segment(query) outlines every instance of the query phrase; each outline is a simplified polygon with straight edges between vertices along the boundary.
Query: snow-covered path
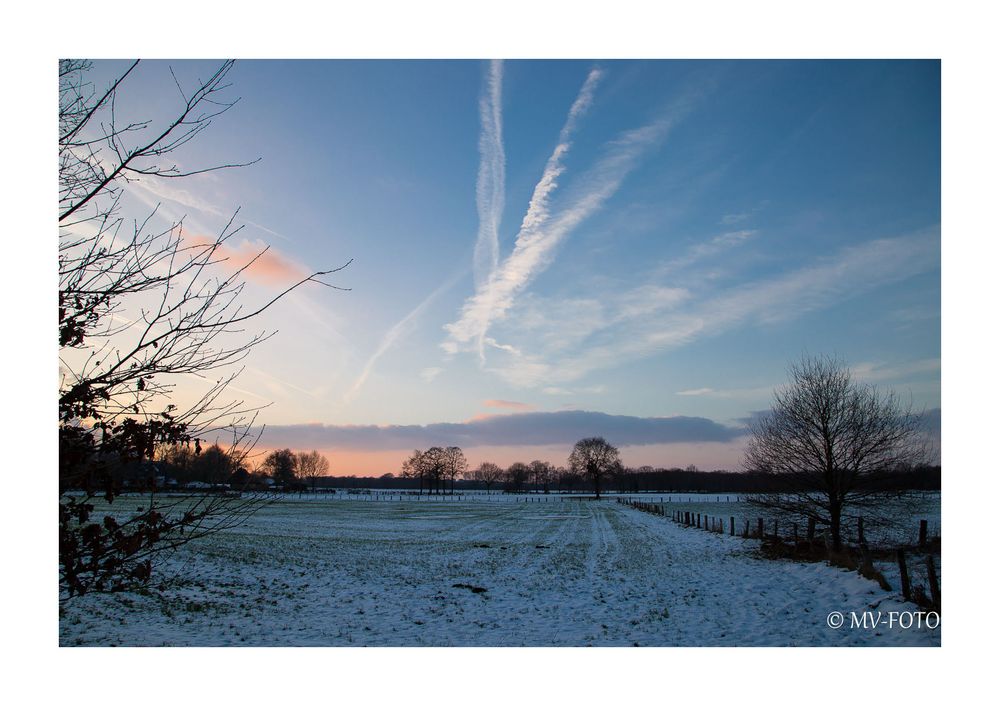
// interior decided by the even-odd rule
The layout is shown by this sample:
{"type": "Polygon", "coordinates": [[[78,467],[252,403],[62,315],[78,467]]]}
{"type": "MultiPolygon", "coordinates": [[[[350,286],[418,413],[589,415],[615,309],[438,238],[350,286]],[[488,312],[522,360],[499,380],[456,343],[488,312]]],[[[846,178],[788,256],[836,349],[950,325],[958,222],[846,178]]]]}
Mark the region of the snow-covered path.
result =
{"type": "Polygon", "coordinates": [[[474,645],[478,646],[589,645],[939,645],[941,628],[850,627],[850,612],[914,610],[859,575],[820,564],[802,564],[757,558],[757,542],[693,530],[613,502],[571,501],[547,503],[297,503],[289,500],[261,510],[245,527],[184,548],[171,563],[177,582],[162,592],[86,597],[70,601],[60,617],[60,644],[177,645],[474,645]],[[826,625],[831,610],[848,614],[848,624],[836,630],[826,625]]]}

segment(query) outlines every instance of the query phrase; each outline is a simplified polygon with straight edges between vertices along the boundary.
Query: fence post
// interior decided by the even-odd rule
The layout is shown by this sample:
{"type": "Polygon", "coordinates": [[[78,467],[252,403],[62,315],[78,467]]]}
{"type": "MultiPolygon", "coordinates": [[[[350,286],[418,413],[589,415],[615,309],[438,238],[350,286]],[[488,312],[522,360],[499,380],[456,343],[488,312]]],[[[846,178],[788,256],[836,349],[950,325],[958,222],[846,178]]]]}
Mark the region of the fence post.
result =
{"type": "Polygon", "coordinates": [[[731,536],[735,536],[735,517],[731,515],[730,520],[730,534],[731,536]]]}
{"type": "Polygon", "coordinates": [[[927,519],[921,519],[919,527],[919,544],[920,548],[925,548],[927,543],[927,519]]]}
{"type": "Polygon", "coordinates": [[[758,538],[763,539],[764,535],[764,518],[758,518],[758,523],[757,532],[758,538]]]}
{"type": "Polygon", "coordinates": [[[778,540],[779,532],[779,523],[777,519],[775,519],[774,522],[774,538],[778,540]]]}
{"type": "Polygon", "coordinates": [[[904,599],[908,601],[911,600],[910,584],[906,565],[905,552],[902,548],[897,550],[897,559],[900,571],[901,583],[901,587],[904,599]]]}
{"type": "Polygon", "coordinates": [[[934,563],[934,559],[932,555],[928,555],[926,558],[928,577],[929,589],[931,593],[931,598],[935,608],[940,612],[941,606],[941,601],[940,588],[936,573],[936,568],[934,563]]]}
{"type": "Polygon", "coordinates": [[[750,524],[750,520],[748,519],[745,521],[745,525],[743,535],[744,538],[749,538],[750,524]]]}

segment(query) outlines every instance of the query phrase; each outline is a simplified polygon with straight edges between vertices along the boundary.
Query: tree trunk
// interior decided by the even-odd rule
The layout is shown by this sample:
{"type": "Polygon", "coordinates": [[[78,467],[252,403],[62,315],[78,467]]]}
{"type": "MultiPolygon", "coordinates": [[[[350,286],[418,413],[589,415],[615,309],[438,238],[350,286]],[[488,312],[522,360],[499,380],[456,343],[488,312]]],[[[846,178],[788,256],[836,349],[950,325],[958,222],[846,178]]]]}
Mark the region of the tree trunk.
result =
{"type": "Polygon", "coordinates": [[[842,547],[841,540],[841,506],[835,503],[830,505],[830,529],[832,545],[834,551],[840,551],[842,547]]]}

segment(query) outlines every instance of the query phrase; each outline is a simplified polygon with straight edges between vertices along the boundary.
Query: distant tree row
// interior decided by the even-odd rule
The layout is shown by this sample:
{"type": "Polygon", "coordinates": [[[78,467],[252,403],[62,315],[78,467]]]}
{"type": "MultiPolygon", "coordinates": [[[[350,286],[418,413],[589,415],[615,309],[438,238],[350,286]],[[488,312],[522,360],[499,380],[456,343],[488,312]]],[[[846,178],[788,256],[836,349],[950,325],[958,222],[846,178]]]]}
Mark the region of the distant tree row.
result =
{"type": "Polygon", "coordinates": [[[454,493],[456,480],[467,473],[468,462],[460,447],[439,447],[435,446],[424,451],[414,450],[412,454],[403,464],[401,471],[403,477],[417,480],[420,493],[426,488],[429,493],[439,494],[446,491],[450,482],[450,492],[454,493]]]}
{"type": "Polygon", "coordinates": [[[492,462],[484,462],[478,467],[465,473],[465,480],[483,485],[489,493],[494,485],[503,484],[503,491],[517,493],[532,490],[548,493],[553,486],[561,490],[574,490],[585,482],[589,482],[598,496],[607,476],[622,467],[617,449],[600,437],[583,439],[576,444],[568,460],[568,468],[554,466],[549,462],[534,460],[529,463],[515,462],[505,469],[492,462]]]}
{"type": "Polygon", "coordinates": [[[520,462],[515,462],[505,469],[492,462],[485,462],[475,469],[467,471],[464,476],[466,480],[484,486],[489,493],[494,486],[502,486],[506,492],[522,492],[528,488],[530,484],[535,489],[548,493],[553,485],[557,483],[560,473],[565,473],[565,469],[557,469],[551,463],[535,460],[527,464],[520,462]]]}
{"type": "Polygon", "coordinates": [[[264,460],[259,470],[266,476],[272,479],[276,485],[286,488],[305,487],[315,490],[318,480],[322,477],[329,475],[330,467],[328,459],[316,451],[295,453],[288,448],[271,452],[264,460]]]}
{"type": "Polygon", "coordinates": [[[319,479],[329,474],[330,462],[317,451],[295,453],[289,449],[276,450],[268,454],[256,470],[249,469],[245,457],[215,444],[203,449],[198,443],[164,445],[156,450],[153,461],[137,461],[112,465],[112,475],[119,484],[132,487],[151,487],[155,485],[184,486],[194,483],[216,486],[228,485],[233,488],[260,487],[271,484],[269,478],[274,485],[289,488],[315,488],[319,479]]]}

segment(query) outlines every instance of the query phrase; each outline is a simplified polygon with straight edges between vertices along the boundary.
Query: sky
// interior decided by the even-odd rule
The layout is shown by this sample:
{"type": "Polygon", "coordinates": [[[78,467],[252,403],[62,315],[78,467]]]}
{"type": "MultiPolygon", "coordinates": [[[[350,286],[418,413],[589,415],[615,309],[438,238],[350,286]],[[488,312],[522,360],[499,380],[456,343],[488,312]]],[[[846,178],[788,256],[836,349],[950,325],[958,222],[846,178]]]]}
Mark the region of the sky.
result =
{"type": "MultiPolygon", "coordinates": [[[[262,448],[321,449],[336,474],[396,472],[412,449],[444,444],[462,446],[471,463],[542,459],[563,465],[575,439],[599,434],[620,448],[626,464],[738,469],[749,417],[768,408],[792,361],[811,353],[837,356],[863,381],[895,389],[906,403],[938,420],[941,403],[941,75],[938,61],[237,61],[226,94],[241,101],[174,157],[184,169],[258,159],[254,165],[175,180],[143,180],[129,185],[122,212],[139,220],[155,207],[163,226],[183,217],[185,238],[214,238],[238,209],[224,269],[267,247],[267,255],[247,272],[246,303],[263,302],[306,273],[351,264],[326,280],[350,292],[307,284],[259,317],[258,328],[278,333],[253,351],[231,392],[262,410],[262,448]]],[[[123,86],[119,114],[162,122],[180,103],[171,68],[183,87],[211,74],[216,62],[144,61],[123,86]]],[[[128,63],[99,60],[91,74],[96,87],[108,84],[128,63]]],[[[178,398],[192,398],[204,383],[189,378],[178,382],[178,398]]]]}

